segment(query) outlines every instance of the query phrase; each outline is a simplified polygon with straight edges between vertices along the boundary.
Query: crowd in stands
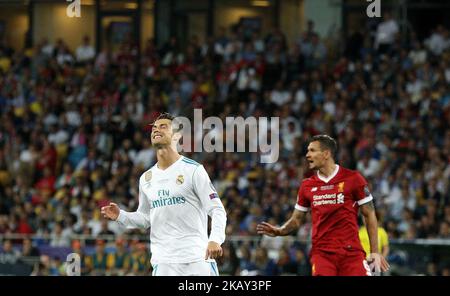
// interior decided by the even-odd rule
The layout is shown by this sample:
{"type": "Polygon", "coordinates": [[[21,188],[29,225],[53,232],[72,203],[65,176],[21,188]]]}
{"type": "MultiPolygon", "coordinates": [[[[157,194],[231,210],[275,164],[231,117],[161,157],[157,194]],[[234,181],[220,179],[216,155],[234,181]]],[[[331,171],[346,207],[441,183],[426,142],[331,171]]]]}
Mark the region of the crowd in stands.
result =
{"type": "MultiPolygon", "coordinates": [[[[0,48],[0,235],[12,234],[37,235],[43,239],[24,240],[20,250],[11,247],[18,239],[3,239],[1,250],[13,256],[39,255],[38,246],[66,248],[82,253],[82,274],[148,274],[151,268],[148,263],[148,243],[123,239],[121,235],[145,235],[148,231],[127,231],[101,218],[99,208],[111,201],[132,212],[138,206],[138,176],[156,162],[149,138],[150,124],[161,111],[192,118],[194,108],[201,108],[204,116],[219,116],[225,123],[225,116],[280,117],[280,155],[277,163],[261,164],[258,153],[185,153],[205,165],[228,213],[227,236],[256,237],[256,224],[265,220],[277,226],[287,220],[292,212],[301,180],[310,174],[304,157],[308,139],[315,134],[329,134],[338,141],[337,162],[345,167],[359,170],[370,183],[380,223],[386,230],[390,239],[450,238],[450,41],[448,28],[437,26],[428,37],[421,41],[413,30],[402,40],[396,20],[388,16],[372,31],[363,27],[350,32],[347,39],[332,43],[316,32],[313,21],[298,39],[289,41],[278,27],[269,32],[249,32],[238,26],[231,30],[221,29],[217,35],[202,42],[194,35],[183,47],[175,37],[159,47],[150,39],[139,55],[135,43],[126,42],[115,52],[106,48],[97,54],[87,37],[75,51],[71,51],[62,38],[53,43],[46,40],[39,41],[31,50],[12,50],[5,41],[0,48]],[[113,240],[94,239],[84,240],[83,235],[98,237],[115,235],[113,240]]],[[[309,217],[293,237],[275,238],[263,237],[260,243],[227,241],[219,265],[222,274],[309,274],[308,244],[291,243],[291,238],[306,243],[310,238],[311,222],[309,217]]],[[[63,257],[42,255],[34,274],[64,274],[63,257]]],[[[436,274],[448,274],[448,266],[435,265],[436,274]]]]}

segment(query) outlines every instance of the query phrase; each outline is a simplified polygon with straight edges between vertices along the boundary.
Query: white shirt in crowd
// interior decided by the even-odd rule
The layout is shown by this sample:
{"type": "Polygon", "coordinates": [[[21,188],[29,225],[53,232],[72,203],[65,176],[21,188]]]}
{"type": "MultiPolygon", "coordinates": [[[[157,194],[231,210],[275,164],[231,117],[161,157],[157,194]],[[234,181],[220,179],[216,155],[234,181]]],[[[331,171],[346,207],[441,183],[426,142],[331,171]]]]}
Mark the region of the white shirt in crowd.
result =
{"type": "Polygon", "coordinates": [[[425,63],[427,59],[427,54],[426,50],[422,49],[416,49],[412,51],[411,51],[409,55],[414,65],[420,65],[425,63]]]}
{"type": "Polygon", "coordinates": [[[437,55],[441,55],[446,49],[450,47],[450,40],[448,37],[447,39],[441,34],[437,32],[434,32],[426,41],[425,39],[425,43],[428,48],[433,54],[437,55]]]}
{"type": "Polygon", "coordinates": [[[54,145],[59,145],[67,142],[69,138],[69,134],[64,129],[60,128],[59,130],[54,133],[50,133],[48,137],[49,142],[53,144],[54,145]]]}
{"type": "Polygon", "coordinates": [[[150,147],[140,150],[132,159],[135,166],[139,166],[140,165],[141,167],[146,169],[149,168],[154,161],[155,155],[154,149],[150,147]]]}
{"type": "Polygon", "coordinates": [[[376,37],[376,47],[377,49],[380,44],[391,44],[395,41],[395,37],[398,32],[399,32],[399,28],[397,23],[395,20],[391,19],[392,20],[385,21],[379,24],[377,28],[376,37]]]}
{"type": "Polygon", "coordinates": [[[291,95],[288,91],[284,90],[273,90],[270,97],[272,102],[278,106],[281,106],[290,101],[291,95]]]}
{"type": "Polygon", "coordinates": [[[93,59],[95,56],[95,49],[90,45],[80,45],[76,50],[76,55],[77,61],[82,62],[88,61],[93,59]]]}

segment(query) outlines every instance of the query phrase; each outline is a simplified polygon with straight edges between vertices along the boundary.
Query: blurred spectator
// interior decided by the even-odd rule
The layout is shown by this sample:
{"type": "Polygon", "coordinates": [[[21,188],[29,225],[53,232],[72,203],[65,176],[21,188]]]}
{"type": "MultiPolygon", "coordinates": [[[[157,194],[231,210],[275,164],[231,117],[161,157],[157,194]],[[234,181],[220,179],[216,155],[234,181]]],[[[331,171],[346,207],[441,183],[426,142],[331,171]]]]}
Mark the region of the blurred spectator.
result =
{"type": "MultiPolygon", "coordinates": [[[[388,235],[385,229],[384,228],[379,226],[377,230],[378,242],[378,250],[375,251],[379,253],[380,254],[382,254],[384,258],[387,258],[389,254],[389,240],[388,235]]],[[[367,257],[370,255],[371,251],[369,238],[367,229],[365,223],[364,219],[361,219],[364,221],[364,225],[361,226],[359,230],[359,238],[361,242],[361,244],[365,252],[367,257]]]]}
{"type": "Polygon", "coordinates": [[[82,63],[91,61],[94,59],[95,55],[95,51],[94,47],[90,45],[90,40],[89,36],[84,36],[83,39],[83,43],[79,46],[77,47],[76,52],[76,57],[77,61],[82,63]]]}
{"type": "Polygon", "coordinates": [[[297,266],[296,261],[291,258],[289,251],[290,250],[285,247],[283,247],[279,249],[279,253],[277,262],[277,266],[278,270],[281,275],[286,275],[290,274],[293,275],[297,274],[297,266]]]}
{"type": "Polygon", "coordinates": [[[27,238],[28,239],[24,239],[22,243],[22,247],[21,256],[26,257],[36,257],[40,256],[40,253],[39,249],[34,246],[33,245],[31,240],[27,238]]]}
{"type": "Polygon", "coordinates": [[[51,260],[49,256],[47,255],[41,255],[39,263],[36,264],[31,275],[34,276],[50,276],[51,274],[50,270],[51,260]]]}
{"type": "Polygon", "coordinates": [[[138,151],[136,156],[134,160],[134,165],[139,167],[143,169],[148,169],[154,161],[155,157],[155,153],[152,147],[151,148],[151,143],[149,139],[145,138],[143,141],[143,145],[141,150],[138,151]]]}
{"type": "Polygon", "coordinates": [[[428,48],[433,54],[437,56],[441,55],[444,51],[450,47],[450,38],[448,30],[441,25],[439,25],[433,32],[431,36],[426,40],[425,39],[425,43],[428,48]]]}
{"type": "Polygon", "coordinates": [[[448,239],[450,238],[450,224],[446,221],[444,221],[440,223],[440,226],[438,236],[439,238],[448,239]]]}
{"type": "Polygon", "coordinates": [[[49,274],[47,275],[54,276],[61,276],[65,274],[65,266],[64,264],[58,256],[55,257],[50,259],[49,274]]]}
{"type": "Polygon", "coordinates": [[[116,248],[115,252],[108,254],[107,259],[107,267],[114,272],[110,275],[119,275],[117,276],[125,275],[128,273],[131,266],[131,258],[129,253],[126,247],[126,241],[119,237],[116,241],[116,248]]]}
{"type": "Polygon", "coordinates": [[[64,66],[66,64],[71,64],[75,61],[74,60],[73,56],[69,50],[68,46],[65,44],[60,40],[57,45],[56,49],[56,59],[58,63],[60,66],[64,66]]]}
{"type": "Polygon", "coordinates": [[[95,253],[91,255],[87,255],[85,258],[85,264],[87,268],[90,272],[90,275],[105,275],[105,272],[107,268],[107,255],[105,251],[105,241],[102,239],[97,239],[95,245],[95,253]]]}
{"type": "Polygon", "coordinates": [[[418,66],[422,65],[426,62],[427,58],[427,52],[423,47],[423,46],[419,41],[415,41],[413,44],[413,49],[410,51],[409,56],[411,59],[413,63],[413,65],[418,66]]]}
{"type": "Polygon", "coordinates": [[[148,275],[150,272],[151,267],[149,253],[145,243],[133,242],[131,248],[131,275],[138,275],[136,276],[148,275]]]}
{"type": "Polygon", "coordinates": [[[438,267],[436,263],[435,262],[431,262],[427,264],[426,275],[429,276],[438,276],[438,267]]]}
{"type": "Polygon", "coordinates": [[[375,48],[381,53],[388,53],[390,50],[395,40],[396,36],[399,31],[399,27],[396,20],[392,18],[391,12],[384,12],[384,19],[378,26],[376,31],[375,40],[375,48]]]}
{"type": "Polygon", "coordinates": [[[310,266],[308,262],[308,258],[305,254],[301,249],[296,249],[295,252],[294,260],[296,268],[297,268],[296,273],[298,275],[303,275],[303,276],[307,275],[311,275],[311,270],[310,266]]]}
{"type": "Polygon", "coordinates": [[[245,275],[249,276],[258,274],[257,269],[258,269],[256,265],[252,259],[252,256],[250,248],[248,245],[242,245],[239,249],[238,255],[237,255],[239,259],[239,265],[238,272],[237,270],[238,275],[245,275]]]}
{"type": "Polygon", "coordinates": [[[109,221],[105,219],[102,219],[100,223],[100,231],[96,233],[94,233],[95,236],[110,235],[112,236],[116,233],[111,230],[110,231],[109,225],[109,221]]]}
{"type": "Polygon", "coordinates": [[[13,247],[12,241],[10,240],[4,240],[3,243],[0,255],[0,263],[5,264],[12,264],[16,263],[19,259],[20,257],[20,253],[16,250],[13,247]]]}
{"type": "Polygon", "coordinates": [[[57,247],[69,247],[70,245],[70,236],[64,235],[63,232],[64,226],[63,222],[58,222],[56,223],[55,224],[54,229],[50,236],[51,238],[50,242],[50,246],[57,247]]]}
{"type": "Polygon", "coordinates": [[[267,250],[263,247],[257,247],[255,251],[255,260],[254,260],[257,270],[257,275],[266,276],[273,276],[278,275],[278,269],[276,264],[273,260],[268,257],[267,250]]]}

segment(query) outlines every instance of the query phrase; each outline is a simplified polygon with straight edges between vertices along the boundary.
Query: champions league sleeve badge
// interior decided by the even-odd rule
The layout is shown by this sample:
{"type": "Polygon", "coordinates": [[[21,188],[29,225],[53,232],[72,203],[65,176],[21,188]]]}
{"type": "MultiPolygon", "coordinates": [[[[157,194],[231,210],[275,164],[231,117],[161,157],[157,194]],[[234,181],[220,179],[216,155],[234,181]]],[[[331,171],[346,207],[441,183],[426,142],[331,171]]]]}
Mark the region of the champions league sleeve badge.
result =
{"type": "Polygon", "coordinates": [[[146,172],[144,176],[146,182],[147,180],[147,182],[150,181],[152,178],[152,173],[153,172],[150,171],[146,172]]]}
{"type": "Polygon", "coordinates": [[[211,200],[215,198],[219,198],[218,194],[214,192],[215,193],[211,193],[209,196],[209,197],[211,200]]]}

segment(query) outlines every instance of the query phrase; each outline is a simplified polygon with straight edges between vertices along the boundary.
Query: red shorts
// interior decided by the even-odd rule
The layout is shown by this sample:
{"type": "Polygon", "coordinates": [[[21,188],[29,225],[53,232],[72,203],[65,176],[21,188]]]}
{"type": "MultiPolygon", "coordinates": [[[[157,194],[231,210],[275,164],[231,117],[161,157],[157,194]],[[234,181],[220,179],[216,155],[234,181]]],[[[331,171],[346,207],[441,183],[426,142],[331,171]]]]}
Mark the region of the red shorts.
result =
{"type": "Polygon", "coordinates": [[[369,266],[365,258],[365,253],[354,250],[352,251],[344,250],[344,252],[335,253],[317,250],[311,255],[312,275],[315,276],[372,276],[369,266]]]}

